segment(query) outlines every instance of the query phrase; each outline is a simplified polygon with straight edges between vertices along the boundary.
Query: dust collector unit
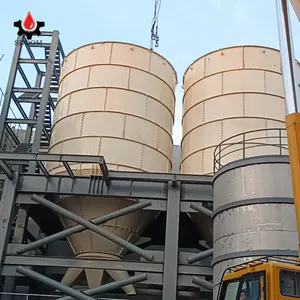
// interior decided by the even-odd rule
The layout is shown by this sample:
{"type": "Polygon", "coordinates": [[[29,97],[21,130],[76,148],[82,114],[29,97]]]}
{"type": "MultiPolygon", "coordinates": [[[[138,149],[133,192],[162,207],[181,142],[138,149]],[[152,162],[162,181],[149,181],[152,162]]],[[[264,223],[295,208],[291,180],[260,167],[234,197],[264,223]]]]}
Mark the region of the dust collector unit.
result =
{"type": "MultiPolygon", "coordinates": [[[[270,128],[284,128],[285,109],[283,83],[281,71],[280,54],[278,50],[264,47],[252,46],[237,46],[216,51],[199,58],[186,71],[184,77],[184,103],[182,124],[183,128],[181,173],[192,174],[211,175],[213,171],[213,153],[216,146],[226,139],[243,132],[259,129],[270,128]]],[[[262,146],[258,151],[254,150],[246,153],[246,157],[272,153],[277,150],[273,147],[268,150],[262,146]]],[[[235,154],[229,155],[224,163],[241,159],[241,151],[236,151],[235,154]]],[[[268,143],[266,130],[266,140],[261,142],[268,143]]]]}
{"type": "MultiPolygon", "coordinates": [[[[51,143],[49,152],[59,154],[100,155],[104,156],[109,170],[141,172],[170,172],[172,156],[172,132],[174,116],[175,100],[174,92],[177,81],[176,73],[173,67],[165,58],[150,50],[136,45],[118,42],[99,42],[83,46],[71,52],[64,60],[60,81],[59,97],[55,112],[51,143]]],[[[69,236],[69,241],[77,257],[117,260],[122,259],[126,255],[127,250],[90,231],[86,231],[69,236]]],[[[73,196],[59,200],[60,205],[88,220],[133,204],[133,199],[73,196]]],[[[142,210],[110,221],[102,225],[110,232],[132,243],[136,242],[145,227],[152,219],[153,215],[150,211],[142,210]]],[[[84,271],[89,287],[94,287],[100,285],[104,274],[118,280],[128,277],[127,272],[106,270],[76,270],[69,269],[62,282],[70,285],[84,271]]],[[[87,176],[101,174],[98,166],[91,164],[69,164],[75,175],[87,176]]],[[[47,165],[52,174],[66,174],[63,166],[54,163],[47,165]]],[[[127,294],[135,294],[133,286],[128,286],[123,288],[127,294]]],[[[63,218],[64,226],[74,225],[72,221],[63,218]]]]}

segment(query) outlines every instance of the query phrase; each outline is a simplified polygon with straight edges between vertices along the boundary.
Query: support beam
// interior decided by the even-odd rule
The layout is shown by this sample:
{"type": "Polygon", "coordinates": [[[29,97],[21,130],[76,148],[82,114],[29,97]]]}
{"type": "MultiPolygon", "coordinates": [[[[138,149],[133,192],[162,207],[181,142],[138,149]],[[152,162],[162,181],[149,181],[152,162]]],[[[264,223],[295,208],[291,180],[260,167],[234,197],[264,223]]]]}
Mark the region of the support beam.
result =
{"type": "Polygon", "coordinates": [[[15,199],[16,191],[16,187],[18,183],[18,174],[11,180],[5,180],[4,187],[1,197],[0,208],[0,271],[2,270],[2,266],[4,259],[5,254],[8,241],[9,241],[12,221],[13,217],[15,199]]]}
{"type": "MultiPolygon", "coordinates": [[[[93,296],[98,294],[107,292],[124,287],[128,285],[140,282],[147,280],[147,275],[145,274],[140,274],[142,275],[132,276],[125,280],[116,281],[91,289],[89,289],[82,292],[85,293],[85,294],[93,296]]],[[[73,298],[68,296],[66,297],[59,298],[56,300],[70,300],[73,298]]]]}
{"type": "MultiPolygon", "coordinates": [[[[32,256],[28,256],[6,255],[5,258],[4,265],[8,267],[22,265],[20,266],[40,267],[44,267],[51,266],[59,268],[71,268],[92,269],[94,270],[99,269],[130,271],[152,273],[162,273],[163,269],[162,263],[154,263],[138,261],[116,261],[92,259],[72,258],[54,257],[32,256]]],[[[202,269],[204,275],[211,271],[207,267],[197,267],[201,272],[202,276],[202,269]]],[[[4,271],[0,275],[5,276],[7,275],[4,271]]],[[[181,273],[187,274],[186,269],[181,273]]],[[[194,270],[191,274],[195,275],[194,270]]]]}
{"type": "Polygon", "coordinates": [[[177,299],[177,288],[178,266],[178,252],[179,230],[180,203],[180,191],[181,185],[178,181],[176,185],[172,179],[168,184],[167,214],[166,225],[166,236],[165,243],[164,260],[163,285],[162,300],[177,299]]]}
{"type": "MultiPolygon", "coordinates": [[[[86,227],[81,225],[77,225],[70,228],[66,229],[62,231],[46,237],[30,244],[21,249],[17,251],[18,254],[22,254],[29,251],[49,243],[67,236],[73,234],[86,230],[86,227]]],[[[126,215],[135,211],[142,209],[151,205],[151,201],[146,201],[148,202],[144,202],[132,205],[119,210],[97,218],[91,220],[89,221],[95,224],[95,225],[99,225],[116,218],[122,216],[126,215]]]]}
{"type": "Polygon", "coordinates": [[[193,209],[200,213],[202,213],[207,216],[211,218],[212,218],[213,214],[214,213],[210,210],[202,206],[200,206],[196,204],[193,203],[189,206],[193,209]]]}
{"type": "Polygon", "coordinates": [[[30,198],[36,202],[49,208],[65,217],[70,219],[100,235],[117,244],[139,255],[149,261],[153,260],[153,255],[152,255],[136,246],[122,239],[117,236],[112,234],[106,230],[94,224],[87,220],[82,218],[63,208],[43,198],[36,195],[34,195],[30,198]]]}
{"type": "Polygon", "coordinates": [[[193,282],[193,283],[197,284],[197,285],[207,289],[211,291],[213,291],[213,283],[210,282],[199,278],[195,276],[194,275],[193,282]]]}
{"type": "Polygon", "coordinates": [[[81,292],[74,290],[74,289],[55,281],[41,274],[23,267],[19,266],[18,268],[17,266],[17,272],[28,277],[45,284],[66,294],[79,300],[95,300],[94,298],[84,294],[81,292]]]}
{"type": "Polygon", "coordinates": [[[187,261],[191,264],[199,261],[203,259],[213,255],[213,249],[209,249],[209,250],[204,251],[196,254],[189,257],[187,257],[187,261]]]}
{"type": "Polygon", "coordinates": [[[4,135],[5,121],[8,115],[12,96],[12,91],[15,83],[16,73],[17,75],[18,60],[20,56],[22,47],[23,36],[18,36],[17,40],[17,44],[16,44],[12,62],[10,71],[6,90],[3,102],[2,109],[0,117],[0,145],[2,148],[4,140],[4,135]]]}

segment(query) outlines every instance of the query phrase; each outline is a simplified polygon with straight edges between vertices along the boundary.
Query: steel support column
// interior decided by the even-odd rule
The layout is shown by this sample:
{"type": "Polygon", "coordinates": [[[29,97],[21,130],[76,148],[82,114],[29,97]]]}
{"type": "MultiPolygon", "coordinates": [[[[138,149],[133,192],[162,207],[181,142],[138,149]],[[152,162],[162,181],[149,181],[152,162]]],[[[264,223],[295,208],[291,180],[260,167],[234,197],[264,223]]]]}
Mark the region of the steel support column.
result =
{"type": "Polygon", "coordinates": [[[166,235],[165,244],[164,259],[163,282],[163,289],[162,300],[177,300],[177,288],[178,266],[178,250],[179,234],[180,200],[180,189],[181,183],[174,181],[169,181],[168,186],[167,212],[166,227],[166,235]]]}
{"type": "MultiPolygon", "coordinates": [[[[41,138],[44,128],[44,120],[48,103],[50,91],[51,81],[54,69],[54,65],[56,53],[57,49],[58,49],[59,33],[58,31],[53,31],[52,39],[50,49],[49,57],[47,63],[44,84],[42,91],[41,99],[37,121],[35,131],[34,138],[31,151],[34,153],[38,153],[40,149],[41,138]]],[[[35,172],[36,164],[35,162],[30,162],[29,167],[29,172],[35,172]]]]}
{"type": "Polygon", "coordinates": [[[7,86],[5,94],[1,113],[0,118],[0,146],[2,149],[4,142],[4,136],[5,122],[8,116],[11,101],[13,89],[16,77],[18,65],[18,60],[20,56],[22,48],[22,46],[23,36],[19,36],[17,39],[17,45],[16,45],[14,53],[11,67],[9,75],[8,80],[7,86]]]}
{"type": "Polygon", "coordinates": [[[11,231],[11,225],[13,216],[15,199],[16,194],[16,190],[18,182],[19,177],[17,172],[12,180],[5,179],[4,188],[2,193],[0,205],[0,272],[2,269],[2,265],[4,260],[4,256],[6,251],[7,244],[9,240],[11,231]]]}

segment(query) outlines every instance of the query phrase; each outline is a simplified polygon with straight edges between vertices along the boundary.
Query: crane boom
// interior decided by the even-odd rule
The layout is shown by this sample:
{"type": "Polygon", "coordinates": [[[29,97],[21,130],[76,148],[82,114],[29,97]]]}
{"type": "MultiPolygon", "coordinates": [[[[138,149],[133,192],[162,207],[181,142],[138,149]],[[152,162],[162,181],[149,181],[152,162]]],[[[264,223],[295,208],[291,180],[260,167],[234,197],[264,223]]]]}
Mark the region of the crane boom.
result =
{"type": "MultiPolygon", "coordinates": [[[[277,15],[280,49],[282,72],[284,85],[286,109],[286,116],[285,120],[287,133],[292,182],[298,234],[298,257],[300,257],[300,191],[300,115],[299,88],[296,82],[295,63],[293,44],[290,20],[288,5],[288,0],[275,0],[276,2],[277,15]]],[[[300,0],[290,0],[294,10],[299,20],[300,20],[300,0]]]]}

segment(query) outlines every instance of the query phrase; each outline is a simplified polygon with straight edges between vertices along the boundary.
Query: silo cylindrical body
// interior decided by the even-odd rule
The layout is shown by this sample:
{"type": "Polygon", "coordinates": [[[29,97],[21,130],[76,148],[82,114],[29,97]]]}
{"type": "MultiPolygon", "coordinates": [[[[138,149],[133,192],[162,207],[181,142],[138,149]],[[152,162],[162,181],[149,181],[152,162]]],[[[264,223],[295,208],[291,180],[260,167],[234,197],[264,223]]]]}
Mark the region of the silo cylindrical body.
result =
{"type": "MultiPolygon", "coordinates": [[[[227,139],[244,132],[261,129],[278,128],[285,128],[285,109],[284,94],[279,51],[271,48],[255,46],[236,46],[215,51],[205,55],[193,62],[185,72],[183,80],[184,87],[181,153],[181,173],[187,174],[212,175],[214,171],[214,152],[218,144],[227,139]]],[[[270,154],[284,154],[288,151],[280,150],[277,146],[251,147],[243,151],[242,135],[236,140],[230,140],[229,143],[241,142],[222,150],[222,164],[248,157],[270,154]]],[[[212,246],[212,219],[200,213],[191,213],[190,216],[195,222],[202,237],[212,246]]],[[[269,136],[274,135],[274,131],[263,130],[249,134],[246,138],[251,138],[253,143],[273,144],[275,140],[269,136]]]]}
{"type": "Polygon", "coordinates": [[[288,156],[268,156],[263,163],[261,157],[254,157],[239,161],[229,163],[215,174],[213,184],[214,213],[213,218],[213,253],[214,299],[216,299],[219,286],[224,270],[230,267],[265,256],[283,256],[288,257],[297,256],[298,238],[294,204],[289,161],[288,156]]]}
{"type": "MultiPolygon", "coordinates": [[[[237,46],[216,51],[199,58],[186,71],[184,77],[184,85],[183,114],[182,123],[183,127],[181,172],[187,174],[213,175],[213,152],[219,143],[237,134],[253,130],[268,128],[284,128],[285,107],[283,83],[281,71],[280,54],[278,50],[264,47],[252,46],[237,46]]],[[[272,146],[246,150],[246,157],[268,154],[278,154],[278,150],[272,146]]],[[[242,151],[236,151],[235,153],[227,157],[226,163],[242,158],[242,151]]],[[[265,135],[266,139],[259,139],[263,143],[271,143],[275,141],[268,141],[268,133],[266,130],[265,135]]],[[[255,137],[254,133],[251,138],[255,137]]]]}
{"type": "MultiPolygon", "coordinates": [[[[172,132],[174,116],[175,100],[174,92],[177,81],[176,73],[170,63],[166,59],[154,52],[142,47],[126,43],[114,42],[100,42],[83,46],[71,52],[64,60],[60,80],[59,98],[56,107],[50,148],[49,152],[59,154],[100,155],[104,156],[109,170],[145,172],[170,172],[172,163],[172,132]]],[[[127,250],[87,230],[70,236],[69,241],[77,257],[109,259],[121,259],[126,254],[127,250]]],[[[133,204],[133,200],[129,199],[73,196],[59,200],[60,205],[77,214],[87,219],[91,219],[133,204]]],[[[106,230],[132,243],[136,242],[145,227],[154,215],[145,209],[110,221],[102,225],[106,230]]],[[[88,176],[101,174],[99,166],[91,164],[75,164],[70,164],[71,168],[76,175],[88,176]]],[[[84,270],[90,287],[101,285],[103,270],[84,270]]],[[[66,173],[64,166],[52,163],[47,166],[52,174],[62,175],[66,173]]],[[[63,280],[65,284],[70,284],[78,276],[78,272],[70,269],[63,280]]],[[[113,279],[118,280],[127,276],[126,272],[106,270],[113,279]]],[[[135,291],[130,285],[123,289],[131,295],[135,291]]],[[[73,225],[73,221],[62,219],[65,226],[73,225]]]]}

